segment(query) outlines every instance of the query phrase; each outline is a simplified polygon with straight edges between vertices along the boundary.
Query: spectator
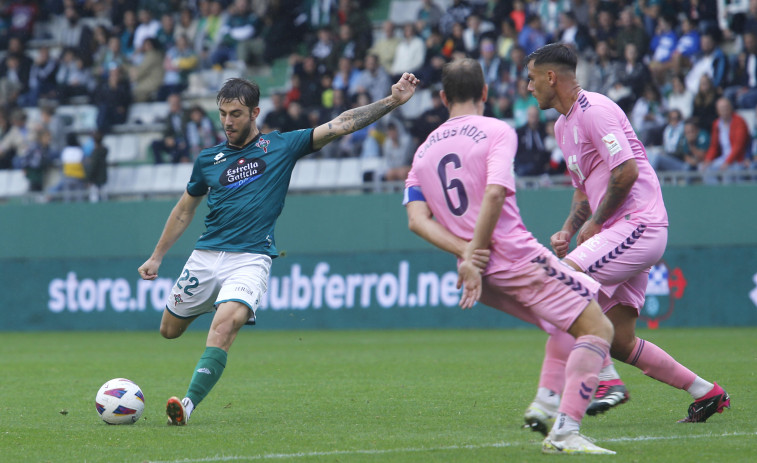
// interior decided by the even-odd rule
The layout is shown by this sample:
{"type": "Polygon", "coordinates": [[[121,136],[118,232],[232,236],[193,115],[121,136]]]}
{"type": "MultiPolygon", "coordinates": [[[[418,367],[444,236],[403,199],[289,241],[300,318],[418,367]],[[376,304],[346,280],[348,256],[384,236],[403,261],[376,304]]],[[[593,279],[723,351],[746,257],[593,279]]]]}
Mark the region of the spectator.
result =
{"type": "Polygon", "coordinates": [[[657,19],[657,26],[650,45],[651,57],[649,64],[649,68],[656,85],[661,86],[667,82],[669,73],[673,67],[673,58],[676,48],[678,38],[676,33],[673,29],[673,25],[670,19],[663,16],[657,19]]]}
{"type": "Polygon", "coordinates": [[[268,133],[276,130],[283,131],[283,128],[289,126],[289,117],[285,105],[285,95],[281,93],[277,92],[271,95],[271,100],[273,108],[268,112],[263,120],[262,133],[268,133]]]}
{"type": "Polygon", "coordinates": [[[15,109],[11,114],[10,120],[11,124],[10,129],[4,133],[0,141],[0,169],[4,169],[19,168],[21,164],[21,158],[27,154],[31,140],[31,136],[27,127],[27,116],[25,111],[21,109],[15,109]]]}
{"type": "Polygon", "coordinates": [[[205,2],[201,2],[200,17],[198,21],[198,32],[196,36],[196,43],[195,48],[201,60],[203,68],[209,68],[214,64],[212,61],[212,54],[223,37],[222,33],[222,29],[225,19],[225,15],[223,10],[223,6],[220,0],[212,0],[205,2]]]}
{"type": "Polygon", "coordinates": [[[26,177],[29,182],[29,192],[43,192],[45,175],[50,164],[54,157],[54,154],[50,145],[51,135],[46,129],[35,133],[34,140],[29,147],[28,151],[21,159],[19,168],[23,169],[26,177]]]}
{"type": "Polygon", "coordinates": [[[189,74],[193,71],[198,68],[199,60],[193,48],[190,47],[189,42],[185,36],[178,36],[174,45],[169,48],[166,53],[163,60],[164,75],[162,84],[158,92],[157,97],[158,101],[164,101],[170,93],[180,93],[187,89],[188,85],[189,74]]]}
{"type": "Polygon", "coordinates": [[[183,110],[181,96],[178,94],[172,94],[168,96],[169,111],[161,138],[152,142],[151,146],[155,163],[158,164],[169,162],[175,164],[189,161],[189,153],[186,129],[189,117],[187,113],[183,110]]]}
{"type": "Polygon", "coordinates": [[[709,132],[712,128],[713,123],[717,117],[716,104],[719,95],[717,90],[712,84],[710,77],[706,74],[701,76],[698,90],[695,96],[692,111],[692,116],[698,120],[699,127],[709,132]]]}
{"type": "MultiPolygon", "coordinates": [[[[705,174],[704,179],[706,183],[718,183],[714,174],[721,173],[727,170],[741,171],[747,167],[750,138],[749,128],[743,118],[735,112],[732,103],[727,98],[722,97],[717,100],[716,108],[718,117],[712,126],[710,147],[700,168],[705,174]]],[[[726,176],[723,181],[728,181],[726,176]]]]}
{"type": "Polygon", "coordinates": [[[200,105],[193,105],[189,111],[189,119],[187,123],[186,133],[189,152],[189,159],[184,161],[189,161],[193,162],[197,157],[202,149],[216,145],[219,141],[216,131],[210,118],[200,105]]]}
{"type": "Polygon", "coordinates": [[[739,53],[734,63],[735,65],[733,70],[732,85],[726,88],[723,95],[728,98],[736,108],[741,109],[754,108],[757,103],[757,33],[753,32],[746,32],[743,36],[743,51],[739,53]]]}
{"type": "Polygon", "coordinates": [[[673,67],[672,71],[676,74],[681,73],[686,69],[690,68],[695,58],[700,52],[701,37],[694,20],[685,14],[679,16],[679,36],[672,59],[673,67]]]}
{"type": "Polygon", "coordinates": [[[634,104],[629,118],[640,141],[646,146],[659,146],[662,142],[662,133],[665,127],[666,123],[664,115],[666,111],[657,86],[650,82],[647,82],[641,95],[634,104]]]}
{"type": "Polygon", "coordinates": [[[18,104],[19,97],[27,91],[28,75],[24,76],[24,72],[21,66],[19,56],[14,54],[8,54],[1,67],[2,71],[0,74],[0,106],[5,107],[12,107],[18,104]]]}
{"type": "Polygon", "coordinates": [[[64,202],[79,201],[83,200],[86,187],[86,175],[84,165],[84,152],[79,143],[76,133],[68,133],[66,145],[62,150],[60,159],[62,176],[58,184],[52,187],[49,191],[51,195],[56,196],[61,195],[64,202]]]}
{"type": "Polygon", "coordinates": [[[109,150],[103,143],[103,139],[104,133],[97,131],[92,135],[94,147],[90,154],[86,159],[85,164],[88,186],[89,184],[89,201],[93,203],[107,200],[107,194],[105,188],[107,181],[107,157],[109,150]]]}
{"type": "Polygon", "coordinates": [[[682,75],[677,74],[672,76],[670,81],[671,89],[665,99],[666,106],[669,110],[676,109],[680,112],[683,120],[688,119],[692,115],[694,99],[694,95],[686,89],[682,75]]]}
{"type": "Polygon", "coordinates": [[[442,36],[451,36],[453,25],[465,23],[466,18],[471,14],[473,10],[467,1],[463,0],[453,0],[453,3],[447,9],[440,19],[439,25],[442,36]]]}
{"type": "Polygon", "coordinates": [[[130,79],[132,86],[132,93],[135,102],[142,102],[155,101],[159,89],[163,83],[164,76],[163,59],[163,52],[158,48],[156,39],[152,38],[146,38],[137,53],[139,57],[136,64],[129,69],[130,79]]]}
{"type": "Polygon", "coordinates": [[[497,53],[501,60],[509,60],[511,50],[517,42],[518,34],[511,18],[507,17],[501,21],[500,32],[496,39],[496,45],[497,53]]]}
{"type": "Polygon", "coordinates": [[[174,42],[182,35],[186,37],[190,47],[194,48],[195,40],[198,28],[198,21],[194,16],[191,9],[188,7],[183,7],[179,14],[179,19],[174,29],[174,42]]]}
{"type": "Polygon", "coordinates": [[[516,94],[513,101],[513,125],[516,129],[521,127],[527,123],[529,116],[528,114],[531,107],[536,107],[538,110],[538,102],[534,96],[528,90],[528,80],[519,77],[516,82],[516,94]]]}
{"type": "Polygon", "coordinates": [[[161,28],[161,24],[158,20],[154,18],[152,12],[147,8],[140,8],[137,13],[138,23],[135,29],[134,34],[133,45],[135,50],[139,50],[142,46],[146,39],[156,39],[161,28]]]}
{"type": "Polygon", "coordinates": [[[77,55],[74,49],[66,48],[63,52],[56,75],[56,82],[58,86],[58,98],[61,103],[66,104],[71,103],[71,98],[82,97],[88,99],[89,93],[94,87],[95,81],[90,70],[86,65],[83,58],[77,55]]]}
{"type": "Polygon", "coordinates": [[[550,153],[549,162],[549,175],[562,174],[566,174],[567,168],[563,153],[557,142],[554,130],[555,120],[547,120],[545,124],[546,137],[544,139],[544,143],[546,150],[550,153]]]}
{"type": "Polygon", "coordinates": [[[365,66],[363,72],[362,70],[354,84],[352,93],[368,92],[372,101],[377,101],[381,98],[380,95],[386,95],[390,90],[392,83],[388,74],[381,65],[378,55],[374,54],[368,54],[365,59],[365,66]]]}
{"type": "Polygon", "coordinates": [[[383,180],[388,182],[401,181],[405,181],[411,166],[414,149],[411,136],[405,130],[402,124],[394,118],[390,118],[386,123],[385,136],[381,149],[381,152],[385,162],[385,171],[383,175],[383,180]]]}
{"type": "Polygon", "coordinates": [[[300,101],[290,101],[287,107],[288,120],[287,121],[288,125],[283,128],[284,133],[285,132],[302,129],[310,127],[310,124],[306,110],[303,106],[300,101]]]}
{"type": "Polygon", "coordinates": [[[512,10],[509,15],[510,19],[512,19],[515,29],[519,34],[525,25],[526,21],[527,14],[526,7],[526,2],[523,0],[514,0],[512,4],[512,10]]]}
{"type": "Polygon", "coordinates": [[[608,44],[605,40],[598,40],[595,45],[593,56],[587,66],[586,81],[582,87],[588,91],[600,93],[607,95],[615,82],[615,64],[611,56],[611,50],[608,44]]]}
{"type": "Polygon", "coordinates": [[[539,176],[549,172],[551,154],[547,146],[546,141],[547,134],[545,125],[540,119],[540,112],[538,106],[529,106],[527,109],[527,119],[526,123],[516,129],[518,144],[514,162],[514,169],[517,176],[539,176]]]}
{"type": "Polygon", "coordinates": [[[557,40],[569,44],[573,44],[579,56],[592,48],[593,40],[587,27],[579,23],[572,11],[562,11],[559,16],[560,19],[559,28],[556,35],[557,40]]]}
{"type": "Polygon", "coordinates": [[[442,49],[442,55],[449,60],[466,56],[465,46],[463,36],[464,29],[462,23],[455,23],[452,27],[452,31],[450,35],[444,37],[444,41],[442,49]]]}
{"type": "Polygon", "coordinates": [[[422,39],[416,35],[414,27],[412,23],[408,23],[403,26],[403,37],[397,47],[390,73],[393,76],[401,76],[403,72],[407,72],[411,73],[420,69],[424,62],[425,56],[425,45],[422,39]]]}
{"type": "Polygon", "coordinates": [[[557,41],[559,37],[559,31],[561,30],[560,17],[562,13],[570,11],[571,7],[571,2],[567,0],[537,0],[535,8],[535,16],[540,16],[544,31],[550,39],[550,41],[557,41]]]}
{"type": "Polygon", "coordinates": [[[475,59],[479,58],[480,44],[484,37],[494,38],[495,34],[493,33],[494,27],[489,21],[484,21],[478,14],[472,13],[466,20],[466,27],[463,32],[463,41],[467,55],[475,59]]]}
{"type": "Polygon", "coordinates": [[[647,33],[639,23],[639,18],[633,13],[633,7],[626,7],[620,12],[615,43],[616,56],[623,57],[626,52],[628,44],[634,44],[640,59],[644,56],[649,49],[649,37],[647,33]]]}
{"type": "Polygon", "coordinates": [[[322,90],[320,86],[321,74],[318,69],[315,58],[311,56],[306,56],[303,60],[294,67],[293,73],[297,74],[299,82],[299,96],[297,99],[305,109],[310,109],[320,106],[322,90]]]}
{"type": "Polygon", "coordinates": [[[337,55],[336,42],[333,36],[333,33],[330,28],[325,26],[317,30],[316,35],[317,39],[313,46],[311,47],[310,54],[315,59],[317,64],[325,70],[334,71],[336,70],[338,58],[337,55]]]}
{"type": "Polygon", "coordinates": [[[69,3],[64,10],[64,16],[55,28],[57,35],[57,41],[61,48],[77,51],[81,50],[80,58],[84,59],[87,66],[91,65],[92,54],[88,52],[93,51],[93,44],[94,38],[92,29],[81,21],[76,7],[69,3]]]}
{"type": "Polygon", "coordinates": [[[50,134],[50,141],[51,155],[49,159],[58,158],[60,153],[66,142],[65,137],[67,128],[63,120],[56,112],[56,107],[51,104],[47,103],[40,106],[39,119],[30,121],[26,124],[33,133],[32,137],[36,139],[36,135],[40,132],[45,131],[50,134]]]}
{"type": "Polygon", "coordinates": [[[518,43],[524,50],[527,55],[548,43],[548,36],[543,28],[541,18],[537,15],[532,15],[527,18],[526,25],[523,27],[518,36],[518,43]]]}
{"type": "Polygon", "coordinates": [[[605,8],[598,11],[597,15],[596,26],[593,31],[592,37],[593,36],[595,43],[602,41],[606,42],[610,50],[610,54],[613,59],[617,59],[619,56],[616,51],[617,49],[617,37],[618,31],[613,14],[610,10],[605,8]]]}
{"type": "Polygon", "coordinates": [[[123,20],[123,24],[120,30],[119,39],[121,43],[121,51],[128,59],[135,53],[136,49],[134,44],[135,32],[138,24],[136,14],[134,11],[129,9],[124,12],[123,20]]]}
{"type": "Polygon", "coordinates": [[[224,21],[221,27],[218,43],[212,53],[211,64],[223,66],[228,62],[237,62],[238,67],[243,68],[248,63],[257,63],[262,53],[262,45],[259,40],[255,40],[259,30],[259,20],[249,7],[249,0],[234,0],[229,9],[228,14],[224,15],[224,21]]]}
{"type": "Polygon", "coordinates": [[[387,20],[382,23],[382,35],[380,39],[376,41],[368,51],[368,53],[377,55],[382,66],[389,65],[393,62],[396,49],[401,39],[396,34],[395,25],[392,21],[387,20]]]}
{"type": "Polygon", "coordinates": [[[442,101],[438,90],[434,89],[431,93],[431,106],[420,114],[414,123],[411,128],[411,133],[415,140],[416,146],[424,141],[432,131],[449,118],[449,114],[448,110],[442,101]]]}
{"type": "Polygon", "coordinates": [[[176,26],[174,17],[172,13],[162,13],[160,21],[160,25],[155,36],[162,50],[167,50],[174,45],[177,36],[176,33],[176,26]]]}
{"type": "Polygon", "coordinates": [[[494,42],[491,38],[486,37],[481,40],[480,47],[480,56],[478,61],[482,68],[484,75],[485,82],[487,85],[491,85],[499,79],[500,59],[497,55],[494,42]]]}
{"type": "Polygon", "coordinates": [[[701,51],[693,63],[685,78],[686,88],[695,93],[698,89],[700,80],[703,75],[707,75],[710,79],[712,84],[718,91],[722,91],[722,87],[725,83],[727,68],[728,68],[727,57],[717,43],[714,33],[708,32],[701,35],[700,46],[701,51]]]}
{"type": "Polygon", "coordinates": [[[95,77],[99,80],[106,79],[111,69],[118,67],[125,69],[129,62],[128,58],[122,52],[120,38],[114,35],[108,39],[108,46],[106,51],[100,56],[96,57],[94,68],[95,77]]]}
{"type": "MultiPolygon", "coordinates": [[[[334,89],[341,89],[347,92],[349,96],[354,95],[357,81],[360,75],[360,71],[354,66],[352,59],[343,56],[339,58],[337,72],[335,73],[332,85],[334,89]]],[[[320,104],[320,99],[317,103],[320,104]]]]}
{"type": "Polygon", "coordinates": [[[438,6],[434,0],[423,0],[416,14],[416,21],[415,26],[417,30],[423,38],[428,38],[431,32],[439,28],[439,24],[444,12],[441,7],[438,6]]]}
{"type": "Polygon", "coordinates": [[[362,68],[364,59],[367,52],[364,42],[357,38],[349,23],[340,24],[338,31],[338,40],[336,46],[336,53],[339,58],[346,57],[352,60],[356,67],[362,68]]]}
{"type": "Polygon", "coordinates": [[[332,29],[337,32],[343,24],[348,24],[354,36],[353,38],[357,50],[361,50],[363,54],[372,46],[373,38],[373,25],[367,14],[366,8],[361,7],[361,3],[354,0],[338,0],[338,8],[332,16],[332,29]]]}
{"type": "Polygon", "coordinates": [[[709,144],[709,136],[706,131],[700,131],[693,120],[682,121],[680,110],[673,109],[668,112],[668,123],[663,132],[663,139],[662,152],[650,160],[656,171],[685,171],[694,170],[699,162],[703,158],[709,144]],[[700,157],[695,156],[692,149],[699,150],[700,157]],[[708,144],[702,145],[703,139],[708,144]]]}
{"type": "Polygon", "coordinates": [[[650,74],[648,69],[645,64],[641,61],[638,49],[634,43],[630,42],[625,45],[624,59],[615,64],[614,79],[614,84],[607,96],[617,103],[626,113],[630,112],[636,99],[642,95],[646,83],[650,81],[650,74]]]}
{"type": "Polygon", "coordinates": [[[109,70],[107,80],[99,83],[93,94],[93,100],[97,107],[96,125],[98,131],[104,134],[110,133],[113,125],[120,124],[124,124],[127,120],[130,106],[132,102],[132,96],[131,85],[125,75],[123,68],[119,67],[113,67],[109,70]]]}

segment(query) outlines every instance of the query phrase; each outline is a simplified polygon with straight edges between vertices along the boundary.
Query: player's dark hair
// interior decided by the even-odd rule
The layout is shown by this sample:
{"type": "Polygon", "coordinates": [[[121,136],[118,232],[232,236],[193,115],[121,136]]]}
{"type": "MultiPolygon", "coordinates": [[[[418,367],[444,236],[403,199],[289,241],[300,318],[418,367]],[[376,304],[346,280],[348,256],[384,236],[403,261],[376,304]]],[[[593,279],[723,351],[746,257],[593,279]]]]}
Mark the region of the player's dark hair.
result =
{"type": "Polygon", "coordinates": [[[260,95],[260,90],[257,84],[248,80],[239,78],[229,78],[224,84],[217,94],[216,103],[218,104],[231,101],[238,100],[251,111],[259,105],[260,95]]]}
{"type": "Polygon", "coordinates": [[[577,65],[577,56],[573,50],[563,43],[558,42],[545,45],[528,55],[526,59],[526,63],[533,61],[533,66],[539,66],[545,64],[555,65],[571,71],[575,73],[577,65]]]}
{"type": "Polygon", "coordinates": [[[442,84],[448,103],[460,103],[472,100],[476,102],[480,101],[485,83],[482,69],[480,64],[476,60],[469,58],[453,61],[444,65],[442,72],[442,84]]]}

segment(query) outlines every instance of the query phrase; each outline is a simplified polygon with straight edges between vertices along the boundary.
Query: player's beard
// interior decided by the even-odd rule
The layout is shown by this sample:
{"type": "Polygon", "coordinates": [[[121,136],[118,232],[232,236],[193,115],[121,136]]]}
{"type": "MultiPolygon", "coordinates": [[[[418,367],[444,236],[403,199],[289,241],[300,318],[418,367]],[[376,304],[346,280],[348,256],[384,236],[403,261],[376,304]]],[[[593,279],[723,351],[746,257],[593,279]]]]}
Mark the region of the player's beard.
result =
{"type": "Polygon", "coordinates": [[[247,140],[251,133],[251,126],[247,126],[239,130],[232,129],[233,130],[232,134],[225,133],[227,140],[228,144],[235,147],[242,147],[246,144],[247,140]]]}

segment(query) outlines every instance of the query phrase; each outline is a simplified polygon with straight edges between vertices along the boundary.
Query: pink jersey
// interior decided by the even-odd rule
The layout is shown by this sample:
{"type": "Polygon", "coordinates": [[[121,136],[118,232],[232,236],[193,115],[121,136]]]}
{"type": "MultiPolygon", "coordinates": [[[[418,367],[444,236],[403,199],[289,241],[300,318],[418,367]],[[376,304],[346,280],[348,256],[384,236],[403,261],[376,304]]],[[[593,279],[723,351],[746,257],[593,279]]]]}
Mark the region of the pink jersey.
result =
{"type": "Polygon", "coordinates": [[[406,181],[406,188],[419,187],[425,200],[437,221],[453,234],[468,241],[472,239],[485,190],[488,184],[500,185],[506,188],[507,194],[500,217],[493,234],[490,261],[485,274],[508,270],[546,251],[525,227],[516,204],[513,162],[517,147],[517,134],[507,123],[493,118],[473,115],[451,118],[433,131],[415,153],[411,170],[406,181]]]}
{"type": "Polygon", "coordinates": [[[668,226],[668,219],[657,175],[648,161],[644,146],[638,139],[627,117],[617,104],[602,94],[582,90],[567,116],[561,115],[555,125],[555,134],[559,145],[564,155],[574,186],[586,194],[592,211],[595,211],[603,199],[608,186],[611,170],[626,160],[635,158],[638,168],[639,174],[626,200],[604,224],[604,229],[621,219],[649,225],[668,226]]]}

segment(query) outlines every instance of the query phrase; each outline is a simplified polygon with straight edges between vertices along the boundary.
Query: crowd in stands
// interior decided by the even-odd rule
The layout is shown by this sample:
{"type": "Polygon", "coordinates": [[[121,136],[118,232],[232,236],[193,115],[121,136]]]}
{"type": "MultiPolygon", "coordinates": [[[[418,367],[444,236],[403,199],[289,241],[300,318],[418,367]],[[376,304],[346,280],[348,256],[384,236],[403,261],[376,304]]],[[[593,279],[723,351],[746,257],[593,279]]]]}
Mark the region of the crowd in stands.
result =
{"type": "Polygon", "coordinates": [[[333,0],[41,0],[9,0],[0,4],[0,169],[25,169],[32,190],[42,191],[44,170],[54,166],[63,170],[62,182],[53,186],[53,192],[79,190],[93,184],[92,198],[102,198],[103,170],[102,137],[126,121],[133,103],[167,102],[170,108],[162,136],[150,144],[154,163],[192,162],[202,148],[224,139],[204,109],[186,98],[193,76],[205,70],[235,69],[252,79],[278,59],[288,59],[288,75],[269,96],[272,108],[260,116],[262,132],[314,127],[347,109],[385,97],[401,72],[414,72],[430,95],[424,107],[411,117],[400,111],[321,150],[316,158],[383,157],[385,169],[375,174],[388,181],[404,179],[415,149],[448,115],[438,96],[443,64],[463,56],[479,59],[490,91],[484,114],[510,121],[519,134],[515,169],[521,177],[565,173],[565,164],[553,134],[556,112],[541,111],[529,91],[524,59],[539,46],[556,41],[572,44],[579,56],[578,79],[584,89],[606,94],[625,110],[658,171],[702,171],[705,181],[717,182],[720,171],[747,169],[751,166],[754,134],[753,117],[757,103],[757,0],[750,0],[745,11],[719,15],[717,0],[511,0],[427,0],[406,3],[417,9],[404,24],[387,20],[375,25],[366,14],[375,1],[333,0]],[[85,103],[97,106],[96,134],[69,134],[56,119],[56,106],[85,103]],[[39,108],[37,120],[27,121],[27,108],[39,108]]]}

